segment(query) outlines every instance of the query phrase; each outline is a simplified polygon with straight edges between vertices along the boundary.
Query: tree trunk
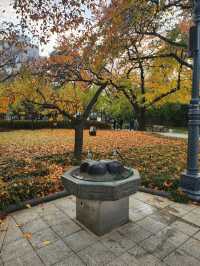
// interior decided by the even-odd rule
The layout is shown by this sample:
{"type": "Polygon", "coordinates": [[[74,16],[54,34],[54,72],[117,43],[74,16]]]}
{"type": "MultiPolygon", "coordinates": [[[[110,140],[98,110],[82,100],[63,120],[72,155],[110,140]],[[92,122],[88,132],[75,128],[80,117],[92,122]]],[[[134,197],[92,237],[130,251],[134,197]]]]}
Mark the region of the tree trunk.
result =
{"type": "Polygon", "coordinates": [[[83,139],[84,125],[81,123],[75,125],[75,136],[74,153],[74,157],[77,163],[80,163],[82,154],[83,146],[83,139]]]}
{"type": "Polygon", "coordinates": [[[96,103],[102,91],[106,88],[107,84],[107,83],[103,84],[97,89],[97,90],[95,94],[89,102],[85,110],[81,116],[74,121],[75,123],[75,136],[74,153],[74,157],[77,163],[79,164],[81,161],[83,146],[83,138],[84,126],[86,121],[90,114],[93,107],[96,103]]]}

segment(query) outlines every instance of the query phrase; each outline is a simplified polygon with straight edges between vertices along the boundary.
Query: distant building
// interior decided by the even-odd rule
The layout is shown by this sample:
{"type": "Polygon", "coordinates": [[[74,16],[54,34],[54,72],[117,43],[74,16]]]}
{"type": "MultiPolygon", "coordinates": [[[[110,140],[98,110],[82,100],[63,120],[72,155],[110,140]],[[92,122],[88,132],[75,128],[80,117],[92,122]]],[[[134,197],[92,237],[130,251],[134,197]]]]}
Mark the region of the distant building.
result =
{"type": "MultiPolygon", "coordinates": [[[[17,74],[20,70],[22,66],[26,64],[34,61],[38,59],[39,59],[39,48],[31,43],[31,41],[21,36],[18,37],[18,38],[14,40],[10,39],[0,39],[0,82],[4,82],[4,81],[8,80],[17,74]]],[[[4,97],[0,97],[0,119],[8,119],[9,115],[9,101],[4,97]]]]}
{"type": "Polygon", "coordinates": [[[32,44],[30,40],[21,36],[20,35],[17,39],[15,38],[14,40],[10,39],[4,39],[0,40],[0,81],[1,81],[11,76],[19,71],[23,64],[25,64],[38,59],[39,57],[39,48],[36,46],[32,44]]]}

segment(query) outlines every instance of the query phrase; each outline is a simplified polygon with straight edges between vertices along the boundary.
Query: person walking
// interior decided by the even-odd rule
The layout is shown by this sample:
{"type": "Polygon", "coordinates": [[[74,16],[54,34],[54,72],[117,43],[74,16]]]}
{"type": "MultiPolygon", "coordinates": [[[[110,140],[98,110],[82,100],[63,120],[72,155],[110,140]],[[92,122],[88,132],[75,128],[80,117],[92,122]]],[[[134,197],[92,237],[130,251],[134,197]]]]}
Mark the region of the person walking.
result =
{"type": "Polygon", "coordinates": [[[130,119],[129,125],[129,129],[130,131],[134,130],[134,120],[132,119],[130,119]]]}
{"type": "Polygon", "coordinates": [[[113,129],[116,130],[116,121],[117,123],[116,119],[114,119],[113,124],[113,129]]]}
{"type": "Polygon", "coordinates": [[[139,124],[137,119],[134,119],[134,130],[138,130],[139,128],[139,124]]]}
{"type": "Polygon", "coordinates": [[[120,119],[119,124],[120,130],[124,129],[123,128],[123,119],[120,119]]]}

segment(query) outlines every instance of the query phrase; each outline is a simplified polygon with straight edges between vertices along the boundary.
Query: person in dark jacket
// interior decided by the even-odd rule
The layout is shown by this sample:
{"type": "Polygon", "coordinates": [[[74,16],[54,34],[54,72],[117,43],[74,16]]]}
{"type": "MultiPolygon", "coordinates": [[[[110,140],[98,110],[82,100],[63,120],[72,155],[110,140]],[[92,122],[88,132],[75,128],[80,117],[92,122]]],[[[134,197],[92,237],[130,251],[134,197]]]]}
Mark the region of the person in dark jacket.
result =
{"type": "Polygon", "coordinates": [[[116,119],[114,119],[113,124],[113,129],[116,130],[116,126],[117,122],[116,119]]]}
{"type": "Polygon", "coordinates": [[[134,120],[132,119],[130,119],[129,125],[129,129],[130,131],[134,130],[134,120]]]}
{"type": "Polygon", "coordinates": [[[120,119],[119,124],[120,129],[122,130],[123,128],[123,119],[120,119]]]}
{"type": "Polygon", "coordinates": [[[135,119],[134,122],[134,130],[138,130],[139,128],[139,124],[137,119],[135,119]]]}

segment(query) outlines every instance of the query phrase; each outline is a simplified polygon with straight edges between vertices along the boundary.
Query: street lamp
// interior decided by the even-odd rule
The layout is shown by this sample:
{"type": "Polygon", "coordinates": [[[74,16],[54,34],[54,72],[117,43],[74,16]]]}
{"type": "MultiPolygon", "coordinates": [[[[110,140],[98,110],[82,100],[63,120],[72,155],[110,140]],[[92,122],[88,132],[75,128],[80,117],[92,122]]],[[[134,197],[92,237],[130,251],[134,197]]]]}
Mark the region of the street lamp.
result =
{"type": "Polygon", "coordinates": [[[181,177],[181,181],[180,185],[182,189],[188,196],[190,198],[197,201],[200,201],[200,176],[198,163],[199,151],[199,138],[200,116],[199,98],[200,80],[200,0],[194,0],[194,10],[193,8],[194,17],[193,15],[194,26],[191,27],[190,32],[190,53],[193,59],[193,68],[192,91],[192,98],[189,106],[188,123],[188,139],[187,166],[187,170],[183,173],[181,177]]]}
{"type": "MultiPolygon", "coordinates": [[[[199,154],[200,118],[199,94],[200,86],[200,0],[191,0],[193,3],[193,18],[194,26],[191,27],[190,32],[190,54],[193,59],[193,67],[192,90],[192,94],[191,101],[189,105],[188,122],[188,140],[187,163],[187,167],[186,171],[182,174],[180,182],[180,186],[183,191],[187,194],[189,198],[196,201],[200,201],[200,180],[199,165],[198,167],[199,161],[199,154]]],[[[159,5],[159,0],[151,0],[152,3],[159,5]]]]}

